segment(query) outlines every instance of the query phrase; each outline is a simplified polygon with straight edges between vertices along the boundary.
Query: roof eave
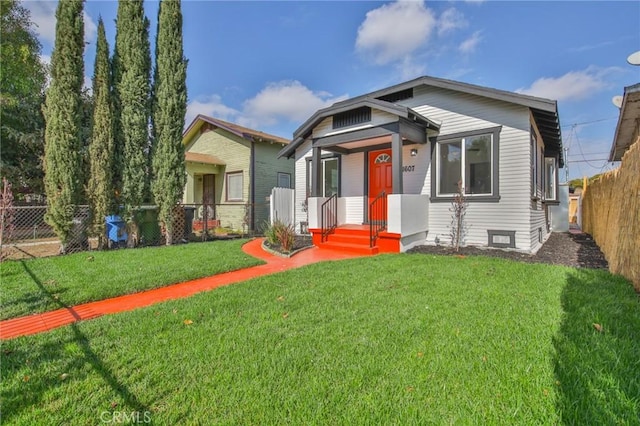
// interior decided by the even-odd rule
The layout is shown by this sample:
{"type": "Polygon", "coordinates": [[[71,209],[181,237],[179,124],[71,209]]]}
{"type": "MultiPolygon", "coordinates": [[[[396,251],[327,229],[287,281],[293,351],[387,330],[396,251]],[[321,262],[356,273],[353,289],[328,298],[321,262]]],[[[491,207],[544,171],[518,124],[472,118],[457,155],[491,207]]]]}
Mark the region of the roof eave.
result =
{"type": "Polygon", "coordinates": [[[627,122],[633,121],[633,117],[629,117],[628,106],[630,96],[638,97],[630,102],[640,102],[640,83],[637,84],[625,87],[623,99],[619,114],[613,141],[609,157],[609,161],[621,161],[623,155],[627,148],[620,140],[622,136],[621,134],[627,122]]]}

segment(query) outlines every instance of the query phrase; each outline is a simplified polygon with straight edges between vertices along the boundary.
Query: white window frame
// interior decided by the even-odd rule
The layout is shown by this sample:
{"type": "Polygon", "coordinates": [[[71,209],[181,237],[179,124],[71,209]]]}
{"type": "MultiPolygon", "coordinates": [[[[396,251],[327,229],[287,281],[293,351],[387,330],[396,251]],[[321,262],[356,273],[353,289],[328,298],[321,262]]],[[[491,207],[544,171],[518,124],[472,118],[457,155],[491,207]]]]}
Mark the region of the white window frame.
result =
{"type": "MultiPolygon", "coordinates": [[[[327,197],[325,190],[326,188],[326,169],[325,164],[329,161],[336,161],[337,179],[337,193],[340,194],[341,172],[341,164],[339,156],[326,156],[328,157],[321,158],[320,162],[322,166],[322,192],[321,197],[327,197]]],[[[310,158],[307,161],[307,197],[309,197],[311,193],[312,171],[313,163],[310,158]]]]}
{"type": "Polygon", "coordinates": [[[277,187],[284,188],[291,188],[291,173],[281,172],[277,172],[277,187]],[[281,185],[281,179],[286,178],[287,182],[286,185],[281,185]]]}
{"type": "Polygon", "coordinates": [[[538,180],[537,178],[538,174],[537,147],[537,137],[534,129],[532,126],[531,131],[531,145],[530,149],[531,161],[531,171],[530,175],[531,187],[531,197],[536,199],[537,195],[537,184],[538,180]]]}
{"type": "Polygon", "coordinates": [[[243,171],[235,171],[233,172],[229,172],[225,174],[225,197],[227,202],[240,202],[244,201],[244,176],[243,171]],[[230,181],[233,178],[240,178],[240,197],[232,197],[232,195],[238,195],[236,194],[231,194],[230,191],[231,188],[230,181]]]}
{"type": "Polygon", "coordinates": [[[462,186],[466,197],[485,197],[494,195],[494,150],[495,148],[494,135],[491,131],[486,133],[483,133],[471,135],[460,138],[450,139],[436,142],[436,161],[438,162],[437,166],[436,187],[436,193],[438,197],[451,197],[455,195],[455,193],[441,193],[440,190],[440,177],[442,168],[442,164],[440,162],[440,152],[442,145],[460,142],[461,150],[461,174],[460,178],[462,182],[462,186]],[[490,140],[490,150],[489,155],[491,167],[490,168],[490,177],[491,181],[489,186],[492,190],[487,193],[466,193],[467,184],[466,186],[467,179],[466,172],[466,140],[472,138],[481,137],[483,136],[489,136],[490,140]]]}
{"type": "Polygon", "coordinates": [[[545,201],[557,201],[558,199],[557,192],[558,194],[558,176],[557,159],[554,157],[545,157],[544,160],[544,183],[545,181],[544,190],[545,201]],[[551,173],[548,173],[548,166],[552,167],[551,173]],[[551,189],[552,193],[548,195],[547,190],[548,188],[551,189]],[[548,182],[548,179],[551,179],[551,182],[548,182]]]}

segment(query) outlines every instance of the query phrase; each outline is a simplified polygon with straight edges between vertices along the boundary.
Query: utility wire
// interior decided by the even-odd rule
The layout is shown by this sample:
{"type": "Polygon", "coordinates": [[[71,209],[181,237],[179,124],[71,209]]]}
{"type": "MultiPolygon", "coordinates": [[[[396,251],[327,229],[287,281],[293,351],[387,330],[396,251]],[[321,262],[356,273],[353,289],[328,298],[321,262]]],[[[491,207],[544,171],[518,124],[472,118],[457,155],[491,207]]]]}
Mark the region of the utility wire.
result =
{"type": "Polygon", "coordinates": [[[606,118],[588,121],[584,122],[569,124],[561,126],[561,128],[574,127],[581,125],[589,124],[607,121],[616,119],[619,117],[609,117],[611,118],[606,118]]]}
{"type": "MultiPolygon", "coordinates": [[[[601,161],[599,160],[594,160],[596,159],[588,160],[586,158],[581,147],[580,141],[578,137],[577,132],[575,132],[575,125],[573,128],[573,132],[574,132],[578,148],[583,159],[585,163],[591,167],[596,168],[596,169],[601,167],[601,165],[595,165],[589,162],[592,161],[601,161]]],[[[607,161],[605,160],[604,160],[602,161],[607,161]]]]}

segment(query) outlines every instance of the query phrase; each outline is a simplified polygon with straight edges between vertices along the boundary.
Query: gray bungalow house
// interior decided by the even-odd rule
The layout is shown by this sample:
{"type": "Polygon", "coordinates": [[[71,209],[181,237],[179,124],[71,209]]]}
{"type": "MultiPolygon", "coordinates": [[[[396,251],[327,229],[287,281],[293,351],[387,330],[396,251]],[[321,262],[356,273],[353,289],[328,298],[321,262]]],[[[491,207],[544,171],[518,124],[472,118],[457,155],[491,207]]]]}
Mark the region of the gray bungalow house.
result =
{"type": "Polygon", "coordinates": [[[308,227],[316,245],[366,252],[401,252],[419,244],[449,244],[451,240],[452,202],[460,184],[468,201],[462,243],[468,245],[509,248],[528,253],[536,252],[549,236],[552,211],[549,207],[558,204],[558,168],[563,167],[561,132],[556,101],[432,77],[423,77],[340,102],[316,112],[294,132],[293,141],[280,151],[279,158],[295,158],[296,220],[298,226],[308,227]]]}

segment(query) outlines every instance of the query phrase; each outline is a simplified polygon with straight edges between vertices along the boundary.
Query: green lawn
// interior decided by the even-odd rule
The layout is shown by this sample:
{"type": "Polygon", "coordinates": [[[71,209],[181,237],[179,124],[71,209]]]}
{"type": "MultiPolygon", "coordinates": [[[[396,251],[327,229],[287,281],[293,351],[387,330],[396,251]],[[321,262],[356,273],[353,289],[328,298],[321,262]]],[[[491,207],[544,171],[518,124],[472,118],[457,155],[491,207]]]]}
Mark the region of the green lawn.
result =
{"type": "Polygon", "coordinates": [[[130,250],[99,251],[21,261],[7,261],[0,263],[0,319],[4,319],[57,309],[78,304],[136,292],[260,264],[262,262],[242,252],[241,247],[247,240],[197,243],[167,247],[153,247],[130,250]]]}
{"type": "Polygon", "coordinates": [[[472,257],[462,258],[403,254],[317,264],[130,312],[83,322],[42,334],[2,342],[2,424],[96,424],[134,414],[139,421],[150,420],[155,424],[313,424],[322,425],[347,424],[396,425],[427,424],[640,424],[640,302],[630,283],[604,272],[472,257]],[[594,322],[603,325],[603,333],[593,328],[594,322]]]}

